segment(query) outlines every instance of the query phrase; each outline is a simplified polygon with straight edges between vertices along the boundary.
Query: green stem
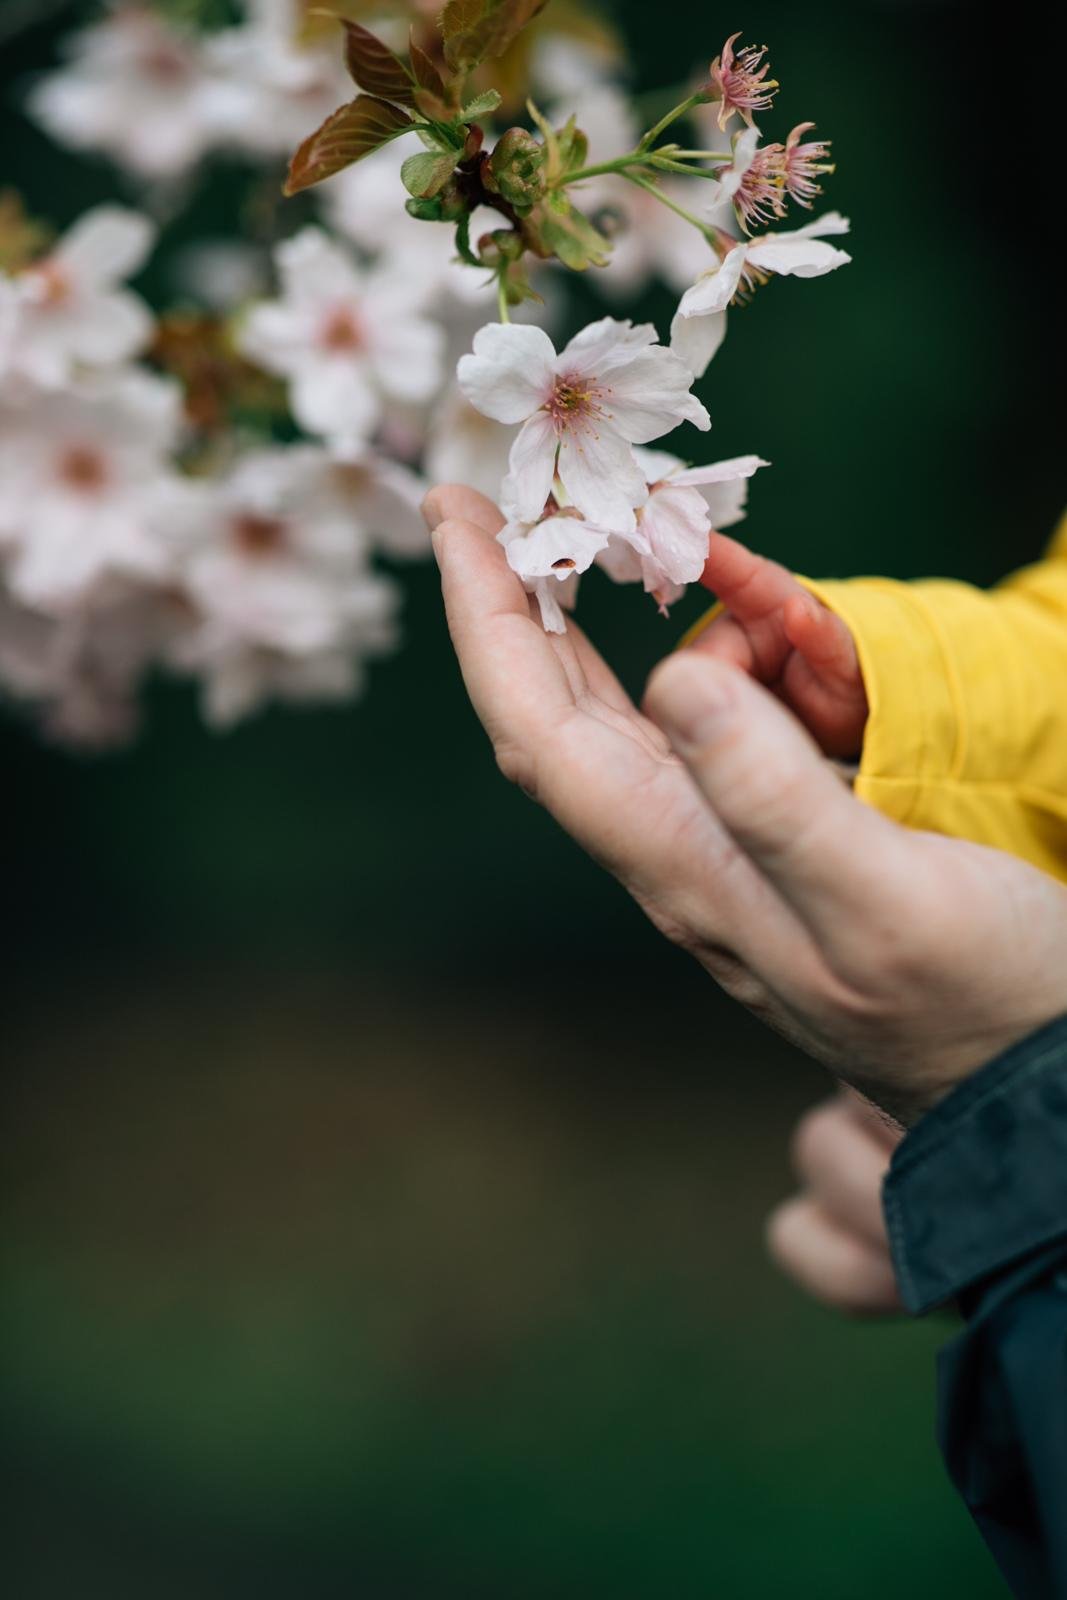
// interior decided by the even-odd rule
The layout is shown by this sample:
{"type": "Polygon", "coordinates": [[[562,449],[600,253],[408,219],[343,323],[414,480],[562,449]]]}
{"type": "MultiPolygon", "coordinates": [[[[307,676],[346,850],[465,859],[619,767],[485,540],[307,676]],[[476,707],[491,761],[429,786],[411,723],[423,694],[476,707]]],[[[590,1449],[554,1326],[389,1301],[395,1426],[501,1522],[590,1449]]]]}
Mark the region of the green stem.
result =
{"type": "Polygon", "coordinates": [[[654,152],[649,162],[658,170],[669,171],[692,177],[708,180],[719,181],[719,172],[695,167],[680,161],[677,161],[670,157],[657,157],[654,152]]]}
{"type": "Polygon", "coordinates": [[[709,243],[713,243],[713,230],[710,225],[702,221],[668,196],[652,182],[638,174],[628,172],[623,174],[629,181],[649,192],[663,204],[699,230],[709,243]]]}
{"type": "Polygon", "coordinates": [[[638,148],[642,151],[647,151],[664,130],[699,104],[703,103],[707,97],[701,93],[692,94],[665,114],[650,130],[643,135],[638,148]]]}
{"type": "Polygon", "coordinates": [[[593,177],[614,174],[624,175],[628,167],[636,165],[647,165],[650,153],[643,151],[635,151],[615,159],[564,174],[556,186],[561,187],[593,177]]]}
{"type": "Polygon", "coordinates": [[[498,279],[498,306],[500,322],[506,324],[511,322],[508,306],[506,284],[503,274],[498,279]]]}

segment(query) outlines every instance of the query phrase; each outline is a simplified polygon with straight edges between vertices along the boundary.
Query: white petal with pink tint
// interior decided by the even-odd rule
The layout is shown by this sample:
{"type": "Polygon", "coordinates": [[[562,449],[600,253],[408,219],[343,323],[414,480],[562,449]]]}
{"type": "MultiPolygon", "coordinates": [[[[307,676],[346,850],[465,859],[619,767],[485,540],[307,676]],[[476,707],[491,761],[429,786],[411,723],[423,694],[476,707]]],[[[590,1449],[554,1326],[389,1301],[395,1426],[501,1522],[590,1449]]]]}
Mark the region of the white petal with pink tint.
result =
{"type": "Polygon", "coordinates": [[[456,369],[459,385],[466,398],[483,414],[500,422],[513,424],[523,421],[541,407],[551,390],[555,377],[556,354],[551,341],[543,330],[529,325],[491,323],[479,330],[474,337],[473,353],[462,356],[456,369]]]}

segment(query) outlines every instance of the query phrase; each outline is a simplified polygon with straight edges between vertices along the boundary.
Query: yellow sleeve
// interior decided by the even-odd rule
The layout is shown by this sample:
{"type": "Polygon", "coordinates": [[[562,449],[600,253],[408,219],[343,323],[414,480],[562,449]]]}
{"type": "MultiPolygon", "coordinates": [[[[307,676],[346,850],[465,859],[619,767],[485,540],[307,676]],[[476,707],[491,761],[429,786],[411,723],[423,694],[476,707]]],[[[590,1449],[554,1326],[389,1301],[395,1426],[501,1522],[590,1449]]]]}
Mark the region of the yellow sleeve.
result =
{"type": "Polygon", "coordinates": [[[1067,881],[1067,521],[1065,517],[1045,560],[1018,572],[990,592],[949,581],[895,582],[878,578],[807,583],[811,590],[846,622],[856,641],[871,710],[855,787],[862,798],[902,824],[973,840],[1008,851],[1067,881]]]}

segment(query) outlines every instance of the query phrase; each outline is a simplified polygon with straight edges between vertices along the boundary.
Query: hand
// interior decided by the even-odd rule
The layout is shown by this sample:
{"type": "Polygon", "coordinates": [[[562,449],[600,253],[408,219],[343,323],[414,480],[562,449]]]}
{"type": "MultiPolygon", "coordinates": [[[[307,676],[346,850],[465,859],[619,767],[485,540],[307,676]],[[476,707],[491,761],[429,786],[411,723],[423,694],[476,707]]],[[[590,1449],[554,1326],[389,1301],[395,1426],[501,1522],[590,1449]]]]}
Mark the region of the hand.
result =
{"type": "Polygon", "coordinates": [[[892,1152],[902,1136],[869,1103],[851,1091],[845,1091],[807,1112],[795,1129],[792,1159],[803,1191],[778,1207],[768,1220],[768,1249],[779,1266],[811,1295],[832,1308],[858,1315],[884,1315],[903,1310],[897,1289],[881,1203],[882,1186],[892,1152]]]}
{"type": "Polygon", "coordinates": [[[717,595],[724,608],[693,641],[691,648],[738,667],[768,687],[793,711],[827,755],[843,758],[859,756],[869,708],[853,638],[844,622],[806,590],[787,569],[754,553],[721,533],[712,533],[702,584],[717,595]]]}
{"type": "Polygon", "coordinates": [[[743,672],[703,653],[682,651],[657,667],[641,713],[576,625],[559,637],[544,633],[493,535],[503,522],[495,507],[469,489],[432,490],[424,506],[441,572],[447,617],[467,687],[505,774],[539,800],[574,837],[623,882],[663,933],[694,954],[727,991],[902,1121],[911,1121],[972,1070],[1067,1007],[1067,890],[1033,868],[995,850],[903,829],[855,799],[786,709],[743,672]]]}

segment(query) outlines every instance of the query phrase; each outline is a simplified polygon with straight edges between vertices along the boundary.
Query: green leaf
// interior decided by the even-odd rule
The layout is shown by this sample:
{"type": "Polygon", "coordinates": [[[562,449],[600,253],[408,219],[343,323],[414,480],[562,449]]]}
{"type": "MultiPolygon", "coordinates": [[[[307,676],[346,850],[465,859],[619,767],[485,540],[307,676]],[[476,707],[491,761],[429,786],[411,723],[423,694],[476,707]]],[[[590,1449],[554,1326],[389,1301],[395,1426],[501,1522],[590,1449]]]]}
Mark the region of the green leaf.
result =
{"type": "Polygon", "coordinates": [[[414,78],[403,62],[373,34],[359,23],[341,18],[345,33],[345,59],[348,72],[358,87],[375,96],[405,105],[414,105],[414,78]]]}
{"type": "Polygon", "coordinates": [[[455,158],[451,152],[442,154],[427,151],[412,155],[403,162],[401,169],[401,180],[408,191],[415,199],[429,199],[438,193],[449,179],[455,167],[455,158]]]}
{"type": "Polygon", "coordinates": [[[564,194],[551,194],[531,215],[526,225],[546,254],[553,255],[572,270],[582,271],[591,266],[605,266],[610,256],[610,243],[577,208],[572,205],[564,194]]]}
{"type": "Polygon", "coordinates": [[[548,0],[448,0],[441,17],[441,25],[447,64],[457,73],[467,73],[486,59],[501,55],[520,32],[543,8],[548,0]]]}
{"type": "Polygon", "coordinates": [[[502,96],[498,90],[490,89],[476,97],[466,104],[459,113],[459,118],[465,122],[476,120],[491,113],[501,104],[502,96]]]}
{"type": "Polygon", "coordinates": [[[414,125],[406,113],[390,103],[370,95],[361,95],[334,113],[303,142],[293,157],[284,189],[285,194],[291,196],[335,174],[411,129],[414,125]]]}

